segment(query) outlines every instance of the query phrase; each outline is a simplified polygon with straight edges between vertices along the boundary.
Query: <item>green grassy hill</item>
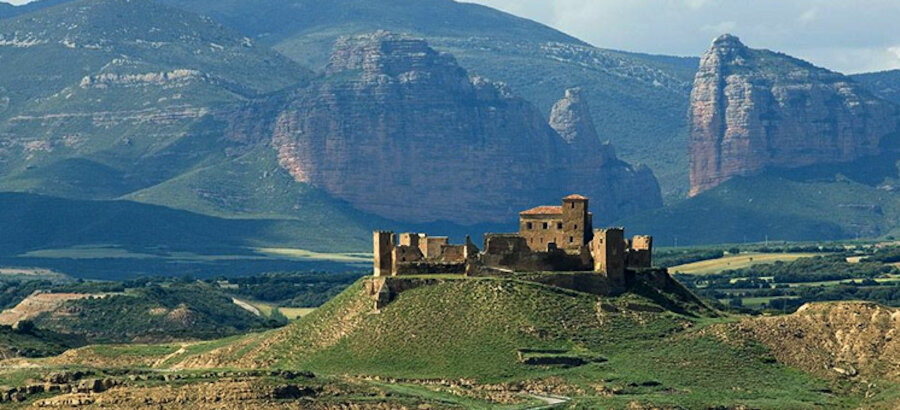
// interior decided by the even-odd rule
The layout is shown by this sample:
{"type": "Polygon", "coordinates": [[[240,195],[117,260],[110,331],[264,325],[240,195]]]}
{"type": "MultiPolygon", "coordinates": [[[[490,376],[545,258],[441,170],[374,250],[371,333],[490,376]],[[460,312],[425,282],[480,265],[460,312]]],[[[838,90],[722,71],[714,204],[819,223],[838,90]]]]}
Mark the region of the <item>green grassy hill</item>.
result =
{"type": "Polygon", "coordinates": [[[0,218],[0,231],[5,232],[0,241],[0,247],[5,255],[15,255],[42,249],[56,249],[88,245],[115,245],[138,252],[175,250],[200,252],[255,247],[289,247],[323,251],[354,251],[365,250],[368,243],[362,239],[370,226],[339,216],[334,220],[347,223],[341,227],[332,220],[324,220],[312,225],[308,222],[271,219],[225,219],[157,206],[142,204],[129,201],[82,201],[3,192],[0,196],[0,208],[5,209],[0,218]],[[331,238],[310,236],[311,231],[328,227],[334,234],[331,238]]]}
{"type": "MultiPolygon", "coordinates": [[[[858,359],[830,341],[833,334],[852,333],[853,353],[890,331],[889,310],[881,309],[878,317],[858,313],[854,304],[838,304],[825,329],[806,312],[777,318],[724,317],[700,305],[680,304],[685,314],[674,313],[654,302],[649,289],[672,300],[691,301],[692,297],[679,286],[658,288],[648,282],[619,297],[601,297],[513,278],[403,277],[406,288],[391,302],[376,312],[364,278],[321,308],[282,329],[198,343],[153,345],[91,346],[67,352],[59,357],[28,362],[27,374],[34,375],[74,367],[120,375],[141,369],[149,380],[164,374],[187,383],[227,383],[229,374],[278,376],[280,370],[312,370],[323,383],[336,379],[369,384],[376,397],[410,398],[425,398],[448,407],[485,408],[515,404],[514,409],[534,405],[531,394],[563,396],[574,408],[890,408],[897,398],[898,384],[877,365],[859,369],[864,378],[850,377],[821,366],[838,356],[844,368],[858,359]],[[796,335],[798,327],[824,338],[796,335]],[[802,338],[794,347],[790,338],[802,338]],[[858,326],[869,321],[877,326],[858,326]]],[[[24,380],[26,370],[14,369],[0,373],[1,380],[24,380]]],[[[890,344],[883,343],[872,354],[889,354],[890,344]]],[[[147,385],[126,383],[135,393],[147,385]]],[[[345,390],[329,390],[329,398],[345,390]]]]}
{"type": "Polygon", "coordinates": [[[698,330],[727,319],[713,319],[694,309],[695,317],[671,313],[644,296],[632,293],[617,297],[601,297],[513,279],[455,279],[449,277],[430,280],[430,284],[402,292],[397,299],[376,313],[361,281],[329,303],[285,329],[244,337],[224,345],[196,346],[195,353],[179,356],[177,368],[210,367],[304,368],[323,374],[361,374],[405,381],[466,379],[475,384],[491,383],[495,386],[553,386],[580,406],[623,407],[629,403],[660,406],[707,407],[801,408],[842,404],[847,397],[827,392],[829,383],[774,362],[765,346],[749,341],[734,343],[698,330]]]}
{"type": "Polygon", "coordinates": [[[159,183],[212,162],[227,161],[229,153],[240,149],[241,142],[223,138],[236,111],[249,99],[307,81],[311,73],[281,55],[209,19],[151,1],[83,0],[43,8],[17,17],[0,20],[0,38],[13,45],[0,50],[0,190],[29,192],[83,199],[111,199],[159,183]]]}
{"type": "Polygon", "coordinates": [[[736,178],[695,197],[662,209],[631,217],[617,222],[634,232],[642,232],[654,235],[657,243],[662,246],[725,243],[759,242],[767,240],[818,241],[853,238],[871,238],[886,235],[900,223],[900,208],[895,190],[897,170],[890,153],[881,158],[868,158],[849,165],[825,165],[793,170],[773,170],[757,176],[736,178]]]}
{"type": "Polygon", "coordinates": [[[16,329],[6,326],[0,326],[0,360],[19,357],[43,357],[61,354],[67,350],[84,345],[87,341],[78,336],[59,334],[49,331],[32,328],[24,329],[16,329]]]}
{"type": "Polygon", "coordinates": [[[34,325],[40,329],[84,338],[92,343],[162,342],[176,340],[214,339],[264,328],[278,323],[268,323],[267,318],[256,315],[232,302],[232,298],[206,285],[179,284],[164,286],[154,285],[107,294],[101,297],[69,301],[53,311],[42,313],[33,319],[34,325]]]}

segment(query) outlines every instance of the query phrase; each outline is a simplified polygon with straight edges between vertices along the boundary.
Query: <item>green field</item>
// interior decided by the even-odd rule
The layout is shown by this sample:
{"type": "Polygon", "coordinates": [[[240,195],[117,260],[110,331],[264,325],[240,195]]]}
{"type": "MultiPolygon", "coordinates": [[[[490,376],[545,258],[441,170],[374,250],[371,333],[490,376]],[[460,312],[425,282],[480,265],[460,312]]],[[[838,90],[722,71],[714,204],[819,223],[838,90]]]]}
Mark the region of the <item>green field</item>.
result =
{"type": "Polygon", "coordinates": [[[742,253],[738,255],[727,255],[718,259],[707,260],[671,267],[669,272],[687,274],[700,275],[716,273],[727,270],[733,270],[747,268],[754,265],[797,260],[797,259],[813,257],[819,254],[815,253],[742,253]]]}

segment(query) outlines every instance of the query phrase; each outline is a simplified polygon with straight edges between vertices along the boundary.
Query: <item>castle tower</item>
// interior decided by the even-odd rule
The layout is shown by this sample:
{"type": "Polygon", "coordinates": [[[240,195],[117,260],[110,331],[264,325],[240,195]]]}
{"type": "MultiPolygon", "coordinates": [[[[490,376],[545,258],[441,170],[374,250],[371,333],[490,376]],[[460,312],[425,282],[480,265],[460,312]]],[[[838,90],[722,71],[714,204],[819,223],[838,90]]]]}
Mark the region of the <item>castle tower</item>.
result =
{"type": "Polygon", "coordinates": [[[624,229],[620,228],[611,228],[609,229],[599,229],[594,231],[594,235],[591,245],[591,252],[594,259],[595,271],[606,276],[612,285],[624,287],[625,283],[625,274],[626,254],[624,233],[624,229]]]}
{"type": "Polygon", "coordinates": [[[573,194],[562,199],[562,215],[563,231],[562,242],[556,244],[561,248],[569,250],[578,250],[590,241],[592,232],[591,219],[588,210],[588,198],[577,194],[573,194]]]}
{"type": "Polygon", "coordinates": [[[393,256],[395,245],[395,236],[393,232],[383,231],[374,231],[373,236],[374,266],[373,274],[375,277],[386,276],[391,276],[393,273],[393,256]]]}
{"type": "Polygon", "coordinates": [[[650,236],[633,236],[631,247],[629,250],[628,265],[629,268],[650,268],[652,265],[652,246],[653,238],[650,236]]]}
{"type": "Polygon", "coordinates": [[[419,247],[419,243],[420,235],[417,233],[403,233],[399,235],[399,246],[419,247]]]}

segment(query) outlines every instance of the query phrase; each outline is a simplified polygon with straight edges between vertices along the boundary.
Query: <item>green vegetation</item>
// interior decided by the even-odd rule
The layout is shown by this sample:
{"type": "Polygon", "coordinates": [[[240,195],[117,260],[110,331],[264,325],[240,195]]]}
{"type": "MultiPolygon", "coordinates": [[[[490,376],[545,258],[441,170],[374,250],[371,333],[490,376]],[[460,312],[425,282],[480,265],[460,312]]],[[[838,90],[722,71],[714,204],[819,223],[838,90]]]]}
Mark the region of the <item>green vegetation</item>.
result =
{"type": "Polygon", "coordinates": [[[870,158],[851,164],[820,166],[784,171],[772,171],[762,175],[735,178],[707,192],[668,207],[618,221],[617,225],[626,226],[632,232],[652,232],[658,246],[761,242],[767,239],[771,241],[826,241],[853,238],[876,238],[890,234],[892,229],[900,223],[900,204],[896,193],[889,191],[898,174],[895,159],[887,155],[881,158],[870,158]]]}
{"type": "Polygon", "coordinates": [[[425,38],[437,49],[451,53],[472,73],[508,84],[514,92],[532,102],[545,114],[562,97],[564,89],[576,86],[584,87],[599,134],[610,139],[625,160],[649,165],[660,179],[665,196],[670,199],[683,198],[688,188],[685,113],[688,107],[690,86],[699,63],[697,59],[647,55],[599,49],[546,26],[479,5],[445,1],[383,0],[376,2],[361,0],[318,1],[314,0],[276,0],[258,4],[235,0],[222,1],[196,0],[189,2],[165,0],[168,5],[211,16],[251,37],[255,38],[305,66],[320,70],[326,66],[334,41],[340,36],[386,30],[425,38]]]}
{"type": "Polygon", "coordinates": [[[0,358],[21,357],[44,357],[59,354],[68,349],[86,344],[86,340],[77,336],[60,334],[45,330],[37,329],[32,321],[23,321],[15,328],[7,326],[0,326],[0,358]]]}
{"type": "Polygon", "coordinates": [[[900,70],[890,70],[886,71],[851,75],[850,77],[867,87],[878,96],[895,103],[900,104],[900,77],[900,70]]]}
{"type": "Polygon", "coordinates": [[[254,276],[227,278],[218,278],[206,281],[211,284],[219,286],[225,291],[238,297],[243,297],[256,301],[273,303],[279,307],[296,308],[308,308],[320,306],[341,292],[351,284],[367,273],[362,271],[341,274],[296,272],[292,273],[270,273],[254,276]]]}
{"type": "Polygon", "coordinates": [[[712,249],[668,248],[663,250],[654,250],[653,255],[653,262],[655,266],[666,268],[675,266],[688,264],[701,261],[718,259],[722,258],[726,253],[722,250],[712,249]]]}
{"type": "Polygon", "coordinates": [[[736,270],[753,266],[759,266],[774,263],[794,261],[803,258],[810,258],[818,254],[796,253],[741,253],[739,254],[730,254],[721,258],[711,259],[670,267],[670,270],[674,273],[678,273],[696,275],[701,275],[721,272],[727,270],[736,270]]]}
{"type": "Polygon", "coordinates": [[[140,288],[125,288],[124,292],[65,302],[60,308],[40,314],[32,320],[37,328],[54,332],[81,336],[93,343],[198,339],[210,339],[281,325],[285,322],[271,321],[253,314],[235,304],[229,296],[212,290],[208,286],[192,284],[171,284],[164,286],[150,284],[140,288]]]}
{"type": "Polygon", "coordinates": [[[372,303],[359,282],[315,312],[288,327],[251,340],[242,339],[212,356],[233,363],[274,363],[279,368],[308,368],[320,374],[364,374],[408,380],[466,378],[481,383],[513,383],[527,379],[536,384],[563,384],[576,407],[623,407],[632,402],[658,406],[678,406],[687,408],[743,405],[759,408],[807,408],[848,405],[858,399],[852,391],[833,392],[840,387],[774,362],[767,348],[754,342],[726,342],[701,330],[730,319],[686,317],[666,311],[647,298],[634,294],[605,298],[512,279],[445,279],[404,292],[378,314],[371,315],[372,303]]]}
{"type": "MultiPolygon", "coordinates": [[[[848,252],[829,256],[800,257],[804,254],[791,254],[797,258],[760,264],[754,263],[735,269],[726,269],[731,265],[721,262],[704,270],[673,269],[678,271],[676,278],[703,296],[721,302],[733,308],[754,311],[769,309],[781,311],[792,311],[808,302],[851,300],[866,300],[893,306],[900,306],[900,268],[878,261],[876,256],[856,257],[860,262],[848,262],[848,252]]],[[[893,249],[874,254],[890,260],[893,249]]],[[[757,255],[757,262],[761,260],[757,255]]]]}
{"type": "MultiPolygon", "coordinates": [[[[59,365],[116,369],[117,374],[138,369],[190,376],[194,363],[226,370],[252,367],[314,370],[318,380],[330,380],[328,375],[347,374],[363,376],[356,380],[390,391],[399,398],[475,408],[495,408],[491,393],[520,386],[518,403],[507,408],[529,408],[539,404],[525,392],[549,390],[566,397],[575,408],[645,406],[668,407],[838,408],[891,403],[898,386],[881,379],[869,395],[853,381],[822,379],[777,362],[768,347],[732,329],[739,317],[722,317],[690,301],[683,290],[660,288],[647,284],[619,297],[600,297],[518,279],[445,277],[415,277],[404,279],[420,286],[403,291],[376,315],[362,279],[309,315],[281,329],[202,342],[87,347],[42,365],[49,371],[59,365]],[[668,300],[687,314],[669,312],[655,300],[668,300]],[[421,380],[460,380],[461,386],[421,380]],[[370,381],[365,376],[379,376],[370,381]]],[[[25,369],[0,375],[0,380],[23,380],[25,369]]],[[[291,274],[268,275],[260,284],[287,280],[291,274]]],[[[235,290],[232,282],[218,284],[235,290]]]]}

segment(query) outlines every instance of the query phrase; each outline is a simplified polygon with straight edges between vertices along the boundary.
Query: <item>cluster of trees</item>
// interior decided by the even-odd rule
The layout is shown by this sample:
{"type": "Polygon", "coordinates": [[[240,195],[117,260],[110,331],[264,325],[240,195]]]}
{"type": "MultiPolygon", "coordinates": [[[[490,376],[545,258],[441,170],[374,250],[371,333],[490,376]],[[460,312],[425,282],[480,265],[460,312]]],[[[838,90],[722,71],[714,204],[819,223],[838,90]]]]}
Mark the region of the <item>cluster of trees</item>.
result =
{"type": "Polygon", "coordinates": [[[208,280],[211,285],[225,282],[236,287],[226,290],[237,296],[276,304],[282,307],[298,307],[303,308],[320,306],[341,292],[367,272],[331,273],[279,272],[253,276],[233,278],[219,278],[208,280]]]}
{"type": "Polygon", "coordinates": [[[896,263],[900,262],[900,247],[889,247],[891,248],[882,249],[877,251],[872,255],[863,260],[863,261],[886,263],[896,263]]]}
{"type": "Polygon", "coordinates": [[[677,279],[704,297],[714,300],[723,300],[729,307],[749,311],[744,306],[743,299],[749,297],[775,297],[763,307],[780,311],[792,311],[808,302],[860,299],[900,307],[900,284],[893,282],[879,283],[876,279],[900,274],[900,269],[883,263],[872,258],[864,259],[857,263],[848,263],[844,254],[827,255],[798,259],[794,261],[755,265],[748,268],[724,271],[718,274],[704,275],[676,275],[677,279]],[[843,281],[851,279],[855,281],[841,284],[832,283],[817,285],[813,282],[843,281]],[[791,286],[791,284],[806,284],[806,286],[791,286]]]}
{"type": "Polygon", "coordinates": [[[723,250],[707,249],[668,249],[664,250],[658,250],[654,251],[653,259],[655,265],[662,268],[666,268],[675,266],[707,260],[718,259],[723,257],[725,253],[723,250]]]}
{"type": "Polygon", "coordinates": [[[54,312],[46,312],[34,318],[34,323],[38,328],[55,332],[82,336],[93,343],[119,343],[137,341],[164,341],[176,339],[206,339],[217,338],[259,329],[265,329],[283,325],[287,322],[257,316],[233,303],[232,298],[215,288],[197,282],[186,284],[168,283],[164,285],[150,284],[140,288],[129,288],[126,293],[98,298],[89,298],[65,302],[63,309],[70,313],[62,316],[54,312]]]}

